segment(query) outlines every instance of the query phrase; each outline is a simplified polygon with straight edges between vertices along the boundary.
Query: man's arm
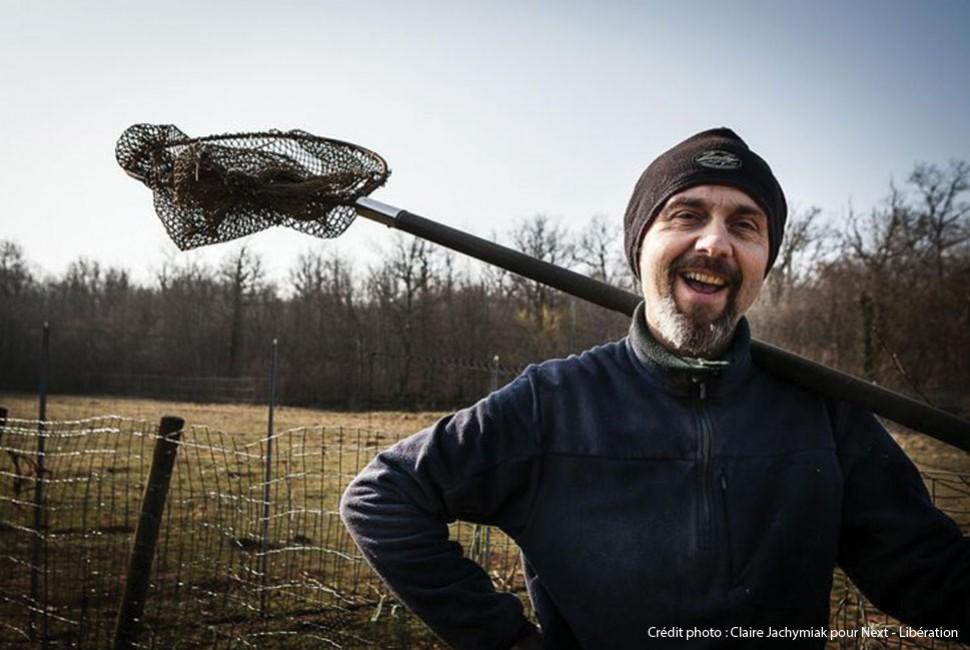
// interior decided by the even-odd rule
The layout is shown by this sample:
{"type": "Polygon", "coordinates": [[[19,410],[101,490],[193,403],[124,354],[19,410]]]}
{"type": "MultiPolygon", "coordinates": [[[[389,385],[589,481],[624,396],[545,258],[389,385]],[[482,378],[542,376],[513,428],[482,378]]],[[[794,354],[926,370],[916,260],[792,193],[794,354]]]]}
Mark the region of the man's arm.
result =
{"type": "Polygon", "coordinates": [[[538,404],[529,372],[477,404],[448,417],[379,454],[352,482],[341,499],[340,514],[368,563],[409,608],[449,645],[463,649],[507,649],[536,630],[524,616],[521,603],[515,595],[495,592],[489,577],[477,564],[463,557],[460,545],[449,541],[447,523],[456,519],[496,525],[513,533],[524,529],[539,475],[538,404]]]}
{"type": "Polygon", "coordinates": [[[858,409],[842,405],[839,415],[840,455],[845,480],[842,530],[839,562],[848,575],[877,607],[908,624],[925,628],[958,629],[963,642],[970,642],[970,539],[963,536],[955,522],[934,506],[915,466],[873,416],[858,409]]]}

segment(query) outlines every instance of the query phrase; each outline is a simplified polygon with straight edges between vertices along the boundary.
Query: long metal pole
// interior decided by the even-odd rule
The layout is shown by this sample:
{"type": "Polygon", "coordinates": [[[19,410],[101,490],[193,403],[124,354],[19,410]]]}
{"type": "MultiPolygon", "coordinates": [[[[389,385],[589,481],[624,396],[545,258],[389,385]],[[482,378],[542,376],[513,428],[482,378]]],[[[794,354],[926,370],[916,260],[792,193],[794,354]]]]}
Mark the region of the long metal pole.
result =
{"type": "MultiPolygon", "coordinates": [[[[832,369],[761,341],[752,340],[752,358],[757,365],[769,373],[797,384],[824,396],[852,402],[868,410],[970,453],[970,422],[946,412],[843,372],[832,369]]],[[[455,229],[367,197],[356,200],[357,212],[367,218],[439,244],[560,290],[611,310],[631,316],[641,300],[640,296],[455,229]]]]}
{"type": "Polygon", "coordinates": [[[260,563],[261,580],[260,601],[260,610],[261,616],[267,616],[267,592],[270,507],[273,453],[274,419],[278,365],[278,338],[273,338],[272,343],[272,359],[271,364],[266,449],[264,478],[263,501],[262,533],[260,563]]]}

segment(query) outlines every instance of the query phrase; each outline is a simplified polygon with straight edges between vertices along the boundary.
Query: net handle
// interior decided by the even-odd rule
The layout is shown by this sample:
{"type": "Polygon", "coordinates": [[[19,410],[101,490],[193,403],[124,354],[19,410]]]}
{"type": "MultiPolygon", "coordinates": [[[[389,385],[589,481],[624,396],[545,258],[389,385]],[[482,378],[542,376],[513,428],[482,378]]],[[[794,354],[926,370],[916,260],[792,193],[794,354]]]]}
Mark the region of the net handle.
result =
{"type": "MultiPolygon", "coordinates": [[[[826,397],[850,402],[902,425],[970,453],[970,422],[950,413],[838,370],[833,369],[767,343],[753,339],[751,346],[752,359],[763,370],[826,397]]],[[[355,206],[359,215],[387,226],[401,230],[554,288],[608,309],[631,316],[642,298],[637,295],[583,275],[534,258],[525,254],[364,196],[357,200],[355,206]]]]}

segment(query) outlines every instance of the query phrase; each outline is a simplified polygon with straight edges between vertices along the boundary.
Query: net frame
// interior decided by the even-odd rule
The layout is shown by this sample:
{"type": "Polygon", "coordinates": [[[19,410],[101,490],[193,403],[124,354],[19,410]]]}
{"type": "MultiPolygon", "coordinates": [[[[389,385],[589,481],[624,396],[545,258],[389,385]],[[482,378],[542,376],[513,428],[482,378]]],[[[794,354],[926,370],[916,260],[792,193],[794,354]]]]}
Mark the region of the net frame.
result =
{"type": "Polygon", "coordinates": [[[192,138],[173,125],[136,124],[128,128],[119,139],[115,149],[117,162],[128,174],[153,190],[155,211],[173,242],[182,250],[228,241],[275,226],[283,226],[321,238],[332,238],[344,233],[357,215],[355,202],[385,184],[390,174],[386,161],[375,152],[355,144],[318,136],[299,130],[231,133],[192,138]]]}

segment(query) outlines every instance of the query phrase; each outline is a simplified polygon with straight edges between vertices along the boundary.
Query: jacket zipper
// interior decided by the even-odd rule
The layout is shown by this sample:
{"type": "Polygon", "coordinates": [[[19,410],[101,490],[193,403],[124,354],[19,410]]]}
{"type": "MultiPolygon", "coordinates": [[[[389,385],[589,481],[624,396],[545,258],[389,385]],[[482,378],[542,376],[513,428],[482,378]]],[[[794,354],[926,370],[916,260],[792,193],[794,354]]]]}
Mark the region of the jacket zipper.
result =
{"type": "Polygon", "coordinates": [[[707,387],[705,382],[701,381],[698,385],[698,416],[701,452],[700,481],[701,503],[701,518],[699,534],[699,548],[710,548],[713,527],[712,514],[712,480],[711,476],[712,464],[712,432],[710,422],[706,411],[705,402],[707,395],[707,387]]]}

